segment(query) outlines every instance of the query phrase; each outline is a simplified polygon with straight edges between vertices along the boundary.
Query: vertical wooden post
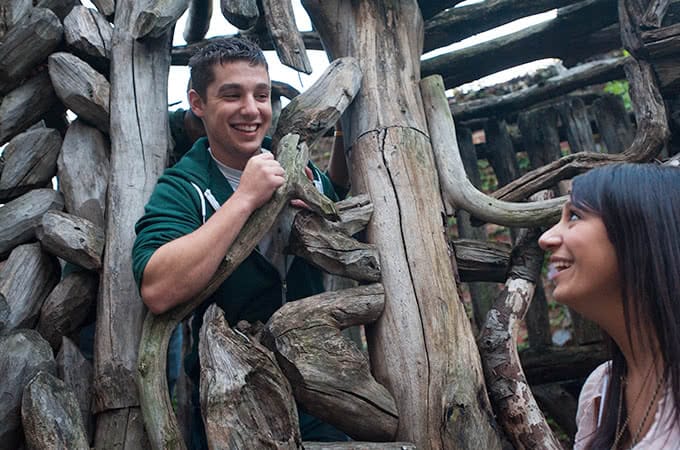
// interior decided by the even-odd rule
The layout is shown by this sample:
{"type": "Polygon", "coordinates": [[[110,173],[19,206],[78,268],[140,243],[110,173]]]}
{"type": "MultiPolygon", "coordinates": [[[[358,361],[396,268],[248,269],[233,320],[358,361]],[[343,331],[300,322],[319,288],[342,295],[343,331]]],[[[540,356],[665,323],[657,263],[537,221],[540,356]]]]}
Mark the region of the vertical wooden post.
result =
{"type": "Polygon", "coordinates": [[[143,5],[133,0],[118,0],[116,4],[115,25],[112,49],[110,118],[111,152],[110,175],[107,202],[106,247],[97,308],[97,327],[95,343],[95,410],[98,414],[95,441],[96,449],[142,449],[149,445],[145,435],[136,382],[137,353],[145,311],[132,276],[131,251],[134,240],[134,224],[143,212],[143,208],[166,163],[168,148],[167,109],[167,79],[170,61],[170,45],[169,32],[159,38],[134,40],[130,30],[143,5]]]}
{"type": "Polygon", "coordinates": [[[367,331],[373,372],[394,396],[401,415],[396,439],[415,443],[419,448],[436,449],[471,448],[500,449],[500,440],[494,428],[478,353],[469,322],[458,296],[447,249],[442,220],[442,202],[418,83],[424,21],[414,0],[339,1],[305,0],[303,2],[331,58],[352,56],[358,59],[363,73],[362,88],[344,116],[343,130],[348,141],[354,192],[368,192],[375,207],[373,217],[367,229],[367,239],[380,248],[383,283],[386,297],[385,311],[376,324],[367,331]]]}

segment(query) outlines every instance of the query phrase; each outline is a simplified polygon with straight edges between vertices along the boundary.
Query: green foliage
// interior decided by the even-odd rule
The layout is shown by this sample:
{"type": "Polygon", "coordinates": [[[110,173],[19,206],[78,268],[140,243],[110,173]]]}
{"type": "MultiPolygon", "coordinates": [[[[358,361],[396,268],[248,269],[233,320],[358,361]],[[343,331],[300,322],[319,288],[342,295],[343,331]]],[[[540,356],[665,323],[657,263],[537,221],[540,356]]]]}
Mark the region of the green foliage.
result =
{"type": "Polygon", "coordinates": [[[605,84],[604,91],[611,94],[617,95],[621,97],[624,103],[624,105],[627,111],[632,111],[632,105],[630,96],[629,91],[629,84],[627,80],[618,80],[616,81],[611,81],[605,84]]]}

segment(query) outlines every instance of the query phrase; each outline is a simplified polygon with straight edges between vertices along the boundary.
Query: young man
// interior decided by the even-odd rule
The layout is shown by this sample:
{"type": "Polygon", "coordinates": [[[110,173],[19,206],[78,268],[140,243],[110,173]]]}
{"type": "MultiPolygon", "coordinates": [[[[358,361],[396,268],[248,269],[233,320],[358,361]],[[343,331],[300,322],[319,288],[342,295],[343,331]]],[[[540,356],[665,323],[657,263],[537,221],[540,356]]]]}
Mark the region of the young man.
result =
{"type": "MultiPolygon", "coordinates": [[[[207,137],[199,139],[185,156],[161,177],[136,227],[137,238],[133,250],[133,270],[143,300],[151,312],[159,314],[194,298],[207,284],[250,215],[269,200],[275,190],[284,183],[284,170],[269,152],[262,151],[261,144],[271,123],[270,82],[266,60],[259,48],[245,40],[229,38],[216,41],[199,50],[190,60],[193,89],[188,92],[191,109],[203,122],[207,137]]],[[[217,303],[225,312],[226,319],[232,327],[240,320],[264,322],[285,302],[313,295],[322,291],[321,273],[302,260],[272,253],[271,235],[261,241],[258,247],[196,312],[192,321],[193,345],[191,354],[186,358],[186,369],[196,386],[193,396],[196,419],[193,424],[193,448],[206,448],[198,400],[198,336],[203,314],[210,303],[217,303]]],[[[341,187],[348,181],[342,154],[333,156],[327,177],[314,168],[314,175],[325,194],[334,200],[338,199],[331,180],[341,187]]],[[[304,440],[343,440],[344,434],[304,413],[300,418],[304,440]]]]}

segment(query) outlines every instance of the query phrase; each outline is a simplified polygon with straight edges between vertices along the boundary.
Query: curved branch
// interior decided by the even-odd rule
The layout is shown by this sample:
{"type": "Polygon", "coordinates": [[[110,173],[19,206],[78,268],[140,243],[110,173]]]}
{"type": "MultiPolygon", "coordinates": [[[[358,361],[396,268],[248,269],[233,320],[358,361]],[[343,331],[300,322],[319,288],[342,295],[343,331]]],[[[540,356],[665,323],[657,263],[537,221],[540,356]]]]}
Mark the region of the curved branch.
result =
{"type": "Polygon", "coordinates": [[[463,208],[478,219],[507,226],[520,227],[537,226],[557,221],[564,198],[528,203],[513,203],[500,201],[481,192],[475,188],[466,176],[458,147],[453,119],[450,113],[441,76],[435,75],[423,79],[420,84],[432,145],[440,180],[443,197],[451,208],[463,208]]]}
{"type": "Polygon", "coordinates": [[[521,365],[516,346],[518,325],[528,310],[540,272],[543,259],[543,252],[538,246],[537,241],[540,230],[534,230],[519,237],[517,245],[513,252],[509,274],[504,291],[500,294],[489,312],[484,326],[480,333],[479,346],[488,388],[493,405],[499,417],[499,421],[516,448],[521,449],[527,448],[558,449],[562,448],[553,435],[531,392],[521,365]]]}

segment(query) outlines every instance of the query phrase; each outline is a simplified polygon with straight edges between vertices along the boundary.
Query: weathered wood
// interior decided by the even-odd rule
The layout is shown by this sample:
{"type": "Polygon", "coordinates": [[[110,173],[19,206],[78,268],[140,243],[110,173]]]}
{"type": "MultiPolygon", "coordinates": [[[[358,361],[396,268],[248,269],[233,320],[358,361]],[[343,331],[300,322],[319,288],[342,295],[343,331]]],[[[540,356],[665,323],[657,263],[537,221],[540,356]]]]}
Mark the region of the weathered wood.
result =
{"type": "Polygon", "coordinates": [[[485,242],[475,239],[457,239],[452,242],[454,247],[457,265],[461,281],[464,282],[487,281],[492,282],[503,282],[506,278],[506,274],[509,262],[511,247],[507,244],[496,242],[485,242]]]}
{"type": "Polygon", "coordinates": [[[589,117],[584,102],[580,99],[576,97],[568,99],[555,105],[559,113],[562,124],[566,129],[567,137],[571,153],[586,151],[594,152],[596,149],[589,117]]]}
{"type": "Polygon", "coordinates": [[[49,294],[41,308],[38,322],[36,328],[52,347],[56,351],[62,343],[62,337],[69,336],[79,328],[94,310],[96,300],[98,283],[98,274],[82,271],[69,273],[49,294]]]}
{"type": "Polygon", "coordinates": [[[620,96],[612,94],[607,94],[594,101],[591,106],[592,114],[595,120],[600,137],[608,153],[622,153],[631,143],[635,133],[628,113],[620,96]]]}
{"type": "Polygon", "coordinates": [[[185,12],[189,4],[189,0],[154,0],[146,4],[140,5],[141,10],[131,17],[132,23],[131,35],[138,40],[146,37],[157,38],[165,36],[169,30],[174,28],[175,23],[180,16],[185,12]]]}
{"type": "Polygon", "coordinates": [[[32,7],[32,0],[15,0],[13,1],[7,1],[0,4],[0,41],[1,41],[9,29],[10,29],[22,18],[28,13],[32,7]]]}
{"type": "Polygon", "coordinates": [[[333,224],[343,230],[346,235],[353,235],[364,229],[372,217],[373,210],[373,206],[367,194],[353,194],[352,196],[335,204],[337,210],[340,217],[340,221],[333,224]]]}
{"type": "Polygon", "coordinates": [[[41,246],[36,243],[18,246],[12,251],[0,274],[0,296],[9,306],[10,312],[5,328],[9,330],[20,328],[32,328],[37,322],[42,304],[54,286],[58,283],[60,274],[60,266],[54,257],[42,251],[41,246]]]}
{"type": "Polygon", "coordinates": [[[555,221],[560,213],[560,208],[565,199],[556,199],[518,204],[506,202],[500,202],[476,189],[467,178],[463,167],[455,134],[455,126],[449,110],[442,79],[438,76],[431,76],[420,82],[422,96],[428,123],[429,132],[444,200],[453,207],[465,209],[473,216],[481,220],[508,226],[535,226],[555,221]]]}
{"type": "Polygon", "coordinates": [[[629,60],[624,67],[630,84],[631,98],[638,123],[635,138],[627,150],[620,154],[606,154],[587,152],[571,154],[528,173],[493,193],[493,197],[510,201],[523,199],[536,192],[554,185],[559,181],[576,175],[592,168],[616,162],[646,162],[656,157],[665,144],[669,136],[668,122],[664,104],[657,85],[655,76],[649,63],[633,60],[629,60]]]}
{"type": "Polygon", "coordinates": [[[56,364],[50,347],[35,330],[22,329],[0,336],[0,378],[2,382],[0,386],[0,438],[3,448],[12,449],[21,448],[23,437],[21,426],[21,402],[23,390],[26,384],[41,370],[56,375],[56,364]]]}
{"type": "Polygon", "coordinates": [[[419,0],[417,2],[423,18],[426,21],[430,19],[439,13],[449,8],[452,8],[456,5],[463,2],[464,0],[419,0]]]}
{"type": "Polygon", "coordinates": [[[537,168],[556,160],[561,157],[560,140],[558,129],[558,113],[554,106],[548,106],[546,107],[538,108],[523,112],[518,115],[518,123],[525,149],[527,153],[532,167],[537,168]]]}
{"type": "Polygon", "coordinates": [[[313,86],[302,94],[297,96],[283,109],[279,118],[279,124],[272,140],[272,148],[276,148],[281,137],[289,133],[295,133],[301,136],[300,140],[311,144],[319,138],[339,120],[342,113],[352,101],[360,88],[362,76],[358,62],[353,58],[340,58],[332,62],[313,86]]]}
{"type": "Polygon", "coordinates": [[[505,121],[492,118],[484,123],[484,128],[487,150],[487,157],[493,169],[500,187],[510,182],[519,176],[519,168],[516,153],[505,121]]]}
{"type": "Polygon", "coordinates": [[[585,0],[579,3],[559,9],[556,19],[528,27],[518,32],[476,45],[431,58],[422,62],[421,71],[423,77],[439,73],[443,78],[447,89],[475,80],[504,69],[539,59],[550,57],[560,57],[570,51],[570,42],[616,22],[616,0],[585,0]],[[560,35],[560,39],[553,38],[560,35]]]}
{"type": "Polygon", "coordinates": [[[676,53],[678,49],[680,38],[680,24],[677,23],[658,29],[643,31],[641,35],[645,48],[652,59],[658,58],[676,53]]]}
{"type": "Polygon", "coordinates": [[[35,189],[4,205],[0,210],[0,258],[7,256],[12,249],[18,245],[35,239],[35,231],[44,213],[51,209],[63,209],[63,199],[60,193],[51,189],[35,189]]]}
{"type": "Polygon", "coordinates": [[[305,45],[295,22],[293,8],[290,0],[262,0],[262,6],[264,13],[267,28],[274,44],[275,49],[281,63],[301,72],[308,74],[312,73],[312,68],[307,55],[305,45]]]}
{"type": "MultiPolygon", "coordinates": [[[[81,418],[87,437],[87,442],[92,442],[94,427],[94,418],[91,412],[92,388],[92,384],[93,370],[91,362],[84,357],[78,348],[71,340],[64,336],[60,343],[60,348],[56,358],[58,376],[69,387],[76,397],[81,418]]],[[[94,302],[95,295],[91,298],[94,302]]]]}
{"type": "Polygon", "coordinates": [[[40,129],[29,130],[14,137],[5,148],[2,154],[5,162],[4,166],[0,172],[0,203],[5,203],[35,188],[41,188],[46,186],[57,172],[57,159],[62,142],[59,132],[53,129],[44,128],[40,129]]]}
{"type": "Polygon", "coordinates": [[[220,2],[221,12],[227,21],[236,27],[242,30],[247,30],[255,26],[260,16],[258,6],[256,0],[221,0],[220,2]]]}
{"type": "Polygon", "coordinates": [[[98,11],[106,17],[109,18],[113,16],[115,9],[116,0],[90,0],[94,4],[98,11]]]}
{"type": "Polygon", "coordinates": [[[177,448],[183,450],[184,446],[168,395],[167,381],[165,375],[165,360],[161,360],[157,355],[166,354],[169,338],[179,322],[210,296],[255,248],[257,244],[276,221],[277,217],[293,197],[303,199],[311,209],[330,219],[339,219],[333,203],[319,193],[303,173],[310,155],[307,146],[299,141],[299,135],[287,135],[279,142],[278,160],[286,172],[286,183],[276,191],[268,203],[251,215],[234,242],[206,288],[191,301],[158,316],[148,313],[145,319],[139,352],[138,373],[139,377],[138,381],[146,425],[154,449],[177,448]]]}
{"type": "Polygon", "coordinates": [[[21,406],[22,420],[28,450],[38,450],[48,448],[65,448],[77,450],[90,450],[75,395],[64,382],[49,373],[41,371],[24,387],[21,406]]]}
{"type": "Polygon", "coordinates": [[[394,395],[400,415],[396,440],[413,442],[419,447],[435,450],[443,448],[500,448],[500,441],[493,428],[478,355],[468,319],[459,301],[441,220],[442,208],[432,152],[417,84],[423,38],[421,17],[415,0],[357,2],[352,0],[327,1],[304,0],[303,3],[332,58],[352,56],[358,59],[363,74],[362,87],[343,118],[344,139],[352,169],[352,188],[354,192],[368,193],[374,204],[374,215],[366,230],[367,241],[378,246],[381,254],[382,276],[386,299],[385,310],[376,324],[366,328],[373,374],[394,395]]]}
{"type": "Polygon", "coordinates": [[[288,249],[290,253],[304,258],[311,263],[329,273],[353,279],[359,281],[375,282],[380,280],[380,263],[378,251],[375,246],[357,241],[341,231],[333,224],[308,211],[300,211],[295,217],[291,231],[288,249]]]}
{"type": "Polygon", "coordinates": [[[52,10],[57,16],[62,22],[76,5],[80,5],[80,0],[34,0],[34,7],[46,8],[52,10]]]}
{"type": "Polygon", "coordinates": [[[577,429],[575,421],[577,413],[577,400],[560,384],[554,383],[534,386],[530,387],[539,407],[552,419],[556,422],[563,431],[569,436],[572,441],[577,429]]]}
{"type": "Polygon", "coordinates": [[[394,398],[371,374],[367,357],[350,341],[341,334],[341,330],[350,326],[374,322],[380,315],[384,306],[384,290],[380,284],[359,287],[325,293],[294,302],[287,303],[270,318],[263,332],[263,342],[274,352],[281,368],[291,383],[296,400],[304,410],[324,421],[337,427],[354,439],[372,441],[391,441],[396,433],[399,417],[394,398]]]}
{"type": "Polygon", "coordinates": [[[106,220],[106,247],[97,305],[97,326],[95,340],[94,410],[98,413],[95,446],[104,450],[121,445],[125,448],[143,449],[149,446],[145,433],[136,382],[137,352],[145,309],[133,278],[130,257],[134,240],[134,225],[143,212],[143,208],[167,162],[169,147],[167,128],[167,84],[169,65],[170,33],[156,39],[135,40],[130,30],[143,5],[134,0],[117,0],[112,55],[111,88],[111,169],[107,197],[106,220]]]}
{"type": "Polygon", "coordinates": [[[609,359],[608,350],[601,344],[592,344],[590,345],[563,347],[552,347],[535,349],[529,348],[519,353],[521,363],[528,382],[532,385],[583,378],[590,374],[597,366],[609,359]]]}
{"type": "Polygon", "coordinates": [[[208,31],[212,15],[213,9],[211,0],[190,0],[188,9],[188,13],[183,34],[184,40],[189,44],[202,40],[208,31]]]}
{"type": "Polygon", "coordinates": [[[541,230],[533,230],[522,235],[515,247],[504,291],[499,295],[487,318],[479,338],[480,350],[489,392],[500,422],[516,449],[562,449],[537,405],[524,375],[517,351],[517,334],[520,322],[528,310],[534,291],[536,281],[540,275],[543,259],[543,251],[539,248],[537,240],[541,230]]]}
{"type": "Polygon", "coordinates": [[[501,117],[520,110],[526,109],[546,100],[552,99],[584,87],[609,81],[624,78],[623,67],[628,58],[623,57],[599,60],[577,66],[563,73],[550,78],[538,84],[533,85],[521,90],[504,95],[461,103],[450,102],[452,114],[457,121],[468,120],[476,118],[491,116],[501,117]]]}
{"type": "Polygon", "coordinates": [[[298,417],[291,387],[276,363],[274,355],[259,343],[242,333],[229,328],[222,311],[215,304],[206,311],[200,333],[199,350],[201,369],[200,385],[202,414],[209,448],[236,450],[249,447],[284,449],[298,449],[300,442],[298,417]]]}
{"type": "Polygon", "coordinates": [[[15,88],[34,66],[41,62],[58,46],[62,39],[63,29],[58,17],[50,10],[43,8],[32,8],[30,12],[10,29],[0,43],[0,93],[5,93],[15,88]]]}
{"type": "Polygon", "coordinates": [[[378,443],[368,442],[359,442],[355,441],[351,442],[310,442],[306,441],[302,443],[304,450],[415,450],[416,448],[415,444],[404,442],[382,442],[378,443]]]}
{"type": "Polygon", "coordinates": [[[110,169],[109,158],[110,149],[108,141],[98,129],[89,126],[77,119],[68,128],[58,159],[58,176],[60,184],[60,191],[64,194],[65,210],[70,213],[85,218],[100,227],[104,227],[104,217],[107,187],[110,169]]]}
{"type": "Polygon", "coordinates": [[[102,256],[105,243],[104,230],[86,219],[60,211],[49,211],[41,218],[41,223],[35,233],[45,249],[68,262],[75,264],[89,270],[98,270],[101,266],[102,256]]]}
{"type": "Polygon", "coordinates": [[[65,52],[51,54],[48,60],[49,75],[57,95],[62,102],[82,119],[92,124],[102,131],[109,133],[109,100],[110,86],[108,80],[84,61],[76,56],[65,52]]]}
{"type": "Polygon", "coordinates": [[[443,11],[425,22],[425,34],[427,38],[425,42],[424,53],[445,46],[518,19],[576,3],[581,0],[488,0],[483,2],[453,8],[443,11]]]}
{"type": "Polygon", "coordinates": [[[111,25],[102,14],[96,10],[82,6],[75,6],[69,14],[64,20],[64,36],[66,44],[80,57],[93,66],[99,69],[104,73],[108,73],[108,69],[110,61],[113,30],[111,25]]]}
{"type": "Polygon", "coordinates": [[[660,27],[667,10],[672,0],[652,0],[648,5],[645,13],[641,21],[641,26],[647,28],[656,28],[660,27]]]}
{"type": "Polygon", "coordinates": [[[0,146],[40,120],[50,109],[57,99],[49,77],[47,73],[42,72],[24,83],[6,95],[0,105],[0,146]]]}

